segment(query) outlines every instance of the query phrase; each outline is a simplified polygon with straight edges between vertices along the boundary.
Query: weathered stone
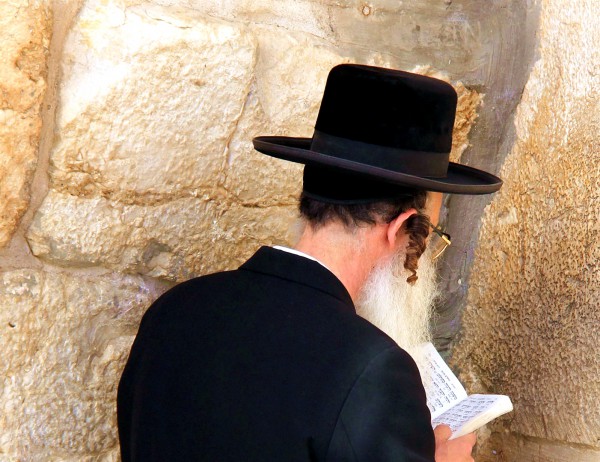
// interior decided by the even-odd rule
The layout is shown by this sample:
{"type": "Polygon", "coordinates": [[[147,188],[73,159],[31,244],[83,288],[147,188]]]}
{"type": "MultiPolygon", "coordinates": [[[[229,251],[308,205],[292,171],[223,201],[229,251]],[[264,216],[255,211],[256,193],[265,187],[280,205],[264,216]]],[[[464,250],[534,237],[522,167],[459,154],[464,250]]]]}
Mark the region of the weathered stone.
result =
{"type": "MultiPolygon", "coordinates": [[[[402,2],[401,21],[389,27],[408,28],[406,20],[414,20],[420,27],[420,34],[415,34],[414,42],[397,44],[394,55],[402,62],[417,57],[419,63],[430,63],[431,67],[445,71],[453,81],[460,81],[468,88],[484,96],[483,103],[477,107],[477,120],[469,134],[470,147],[461,154],[462,163],[497,174],[514,141],[513,117],[532,65],[536,58],[538,21],[541,2],[525,2],[517,0],[502,0],[483,3],[460,0],[444,2],[430,2],[412,1],[402,2]],[[453,29],[458,33],[442,46],[435,45],[440,40],[448,40],[449,35],[442,32],[453,29]],[[431,19],[427,17],[427,9],[431,9],[431,19]],[[426,35],[431,39],[422,41],[426,35]],[[419,16],[427,18],[422,22],[419,16]]],[[[443,225],[452,235],[452,246],[445,253],[439,266],[442,296],[436,305],[436,319],[434,336],[437,346],[445,350],[460,332],[461,314],[465,305],[474,254],[477,247],[481,217],[492,196],[449,195],[444,199],[448,212],[443,214],[443,225]]]]}
{"type": "Polygon", "coordinates": [[[295,203],[300,194],[302,173],[302,165],[273,158],[255,151],[252,144],[252,137],[262,135],[281,135],[291,132],[296,136],[302,136],[294,131],[294,127],[280,127],[270,122],[264,113],[254,85],[253,86],[237,129],[231,140],[228,167],[224,184],[227,192],[236,201],[248,206],[290,205],[295,203]]]}
{"type": "Polygon", "coordinates": [[[236,131],[230,143],[230,158],[225,185],[228,191],[244,204],[294,204],[299,196],[301,180],[301,165],[274,159],[254,151],[251,140],[254,136],[263,135],[312,136],[328,72],[334,66],[347,60],[337,54],[332,47],[309,35],[260,29],[252,31],[258,38],[260,52],[257,64],[255,81],[236,131]]]}
{"type": "Polygon", "coordinates": [[[77,196],[92,197],[102,196],[125,203],[154,204],[182,197],[189,197],[217,187],[216,179],[226,164],[228,145],[244,106],[252,76],[256,45],[252,35],[243,33],[243,27],[212,20],[193,11],[152,6],[124,8],[115,3],[90,2],[85,5],[65,45],[62,70],[66,77],[61,86],[59,116],[57,126],[60,136],[51,156],[52,188],[77,196]]]}
{"type": "Polygon", "coordinates": [[[305,34],[272,32],[267,29],[254,30],[258,37],[261,52],[256,71],[258,76],[257,80],[258,94],[262,108],[270,122],[297,132],[299,136],[311,136],[313,130],[329,70],[335,65],[351,61],[348,57],[341,56],[337,50],[328,43],[305,34]]]}
{"type": "Polygon", "coordinates": [[[110,460],[117,447],[115,405],[117,383],[140,319],[145,309],[164,289],[139,277],[112,274],[87,276],[24,270],[0,273],[0,348],[3,353],[0,359],[1,386],[0,391],[0,453],[14,460],[80,460],[94,454],[94,460],[110,460]]]}
{"type": "MultiPolygon", "coordinates": [[[[600,159],[597,147],[600,137],[600,51],[595,44],[600,42],[600,24],[597,3],[590,1],[547,0],[542,7],[539,59],[534,66],[516,117],[517,142],[501,172],[506,184],[489,207],[484,219],[467,309],[464,316],[464,335],[455,352],[454,361],[465,370],[463,376],[474,388],[505,393],[513,397],[515,412],[499,426],[519,435],[600,448],[600,363],[598,359],[597,331],[600,324],[600,266],[600,217],[598,209],[600,194],[600,159]]],[[[565,460],[548,455],[544,460],[565,460]]]]}
{"type": "MultiPolygon", "coordinates": [[[[267,0],[259,2],[252,0],[188,0],[186,5],[215,17],[276,28],[292,35],[297,31],[306,33],[335,45],[342,53],[364,63],[407,69],[423,62],[447,70],[454,78],[466,74],[486,73],[495,63],[489,45],[499,47],[497,43],[489,44],[490,34],[496,33],[498,28],[495,22],[504,20],[499,15],[489,14],[491,9],[506,10],[515,2],[508,0],[501,0],[484,8],[479,4],[463,0],[446,1],[398,0],[381,0],[374,2],[355,0],[267,0]]],[[[177,4],[172,0],[160,0],[164,4],[177,4]]]]}
{"type": "MultiPolygon", "coordinates": [[[[209,16],[248,23],[266,25],[292,34],[296,31],[301,31],[317,37],[332,39],[334,34],[330,20],[329,9],[332,2],[328,0],[266,0],[258,2],[254,0],[187,0],[186,5],[195,10],[204,12],[209,16]]],[[[160,0],[156,2],[168,5],[176,5],[182,3],[177,0],[160,0]]],[[[336,1],[335,4],[348,3],[336,1]]]]}
{"type": "Polygon", "coordinates": [[[47,67],[46,58],[51,31],[51,18],[47,5],[43,2],[36,2],[31,5],[26,1],[3,2],[0,6],[0,33],[2,37],[2,45],[0,49],[0,248],[6,245],[16,229],[21,218],[28,206],[30,194],[30,186],[37,159],[37,151],[41,126],[41,105],[45,92],[47,67]]]}
{"type": "Polygon", "coordinates": [[[472,2],[456,0],[449,4],[443,1],[425,2],[418,0],[407,0],[400,2],[393,0],[381,0],[376,2],[360,1],[331,2],[329,9],[329,22],[334,32],[335,42],[360,45],[364,48],[369,47],[391,57],[403,68],[419,63],[427,63],[437,68],[443,68],[453,76],[465,74],[465,70],[472,71],[490,64],[489,58],[484,57],[488,50],[480,45],[485,41],[484,34],[490,33],[482,25],[488,21],[487,10],[472,2]]]}
{"type": "Polygon", "coordinates": [[[38,211],[27,236],[34,255],[58,264],[77,267],[102,266],[113,269],[173,280],[183,280],[200,274],[233,267],[247,257],[261,244],[288,243],[291,238],[289,229],[296,213],[293,206],[264,208],[239,206],[208,198],[182,199],[154,206],[129,205],[101,198],[86,199],[51,191],[38,211]]]}
{"type": "Polygon", "coordinates": [[[475,458],[478,462],[522,461],[527,462],[598,462],[600,459],[600,451],[584,446],[571,446],[552,441],[546,441],[535,438],[520,437],[513,434],[504,432],[492,434],[489,444],[483,446],[479,446],[475,458]]]}

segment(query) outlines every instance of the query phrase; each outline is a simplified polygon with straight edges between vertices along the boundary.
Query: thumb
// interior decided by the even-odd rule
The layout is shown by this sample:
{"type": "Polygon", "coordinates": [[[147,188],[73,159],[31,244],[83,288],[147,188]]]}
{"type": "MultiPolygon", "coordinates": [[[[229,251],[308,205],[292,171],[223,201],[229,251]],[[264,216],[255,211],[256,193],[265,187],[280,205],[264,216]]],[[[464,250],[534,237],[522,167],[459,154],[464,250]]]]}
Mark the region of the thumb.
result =
{"type": "Polygon", "coordinates": [[[445,442],[450,438],[452,434],[452,430],[451,429],[448,425],[442,424],[437,426],[434,430],[434,432],[436,444],[439,444],[445,442]]]}

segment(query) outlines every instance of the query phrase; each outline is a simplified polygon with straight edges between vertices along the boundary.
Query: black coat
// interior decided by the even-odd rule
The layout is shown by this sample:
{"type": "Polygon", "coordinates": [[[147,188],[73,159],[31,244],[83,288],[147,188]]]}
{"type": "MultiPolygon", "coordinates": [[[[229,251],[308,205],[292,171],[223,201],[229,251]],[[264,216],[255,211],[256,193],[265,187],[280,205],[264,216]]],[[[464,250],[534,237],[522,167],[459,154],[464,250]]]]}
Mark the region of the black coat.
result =
{"type": "Polygon", "coordinates": [[[279,250],[263,247],[238,270],[205,276],[180,284],[159,298],[145,314],[120,383],[118,393],[118,425],[123,461],[324,461],[434,461],[434,440],[420,376],[413,360],[386,335],[356,314],[350,296],[340,281],[319,263],[279,250]]]}

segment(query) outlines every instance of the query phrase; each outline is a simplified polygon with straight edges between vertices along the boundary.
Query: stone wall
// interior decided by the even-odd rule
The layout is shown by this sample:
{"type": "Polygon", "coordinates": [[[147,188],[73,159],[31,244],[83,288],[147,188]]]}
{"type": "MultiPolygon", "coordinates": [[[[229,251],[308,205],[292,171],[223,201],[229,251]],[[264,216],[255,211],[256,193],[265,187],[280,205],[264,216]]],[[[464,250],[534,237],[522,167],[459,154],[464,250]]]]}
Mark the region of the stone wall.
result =
{"type": "MultiPolygon", "coordinates": [[[[0,159],[0,303],[0,461],[111,461],[119,459],[114,406],[118,378],[144,309],[173,282],[239,265],[260,245],[292,242],[301,167],[254,153],[250,138],[260,134],[310,136],[329,68],[341,62],[357,62],[429,73],[452,81],[460,95],[453,158],[497,172],[511,152],[503,171],[510,183],[497,203],[524,187],[509,166],[520,172],[518,146],[532,139],[531,156],[543,153],[541,146],[566,152],[566,138],[577,135],[579,158],[591,163],[577,181],[595,181],[582,192],[591,205],[599,189],[584,139],[594,140],[593,117],[585,117],[586,107],[577,106],[582,123],[540,144],[541,137],[529,138],[534,114],[538,105],[548,113],[557,109],[551,98],[542,99],[538,93],[553,87],[542,79],[545,71],[557,76],[565,103],[586,92],[564,76],[561,58],[541,69],[534,59],[539,3],[508,0],[481,3],[468,0],[343,1],[315,0],[191,0],[187,1],[95,0],[13,0],[0,5],[2,28],[0,159]],[[534,61],[536,67],[513,131],[512,116],[534,61]]],[[[481,216],[491,197],[465,198],[448,198],[446,222],[455,241],[441,269],[448,296],[440,307],[439,340],[447,343],[458,331],[457,319],[465,299],[481,216]]],[[[491,309],[495,286],[485,286],[500,270],[485,266],[497,258],[485,245],[478,255],[474,291],[483,293],[479,302],[471,296],[465,320],[468,329],[455,355],[460,366],[471,366],[483,384],[505,388],[494,363],[473,363],[468,343],[476,331],[469,316],[475,303],[491,309]]],[[[585,55],[570,49],[592,33],[593,19],[573,13],[569,30],[578,32],[572,42],[557,40],[574,64],[585,55]]],[[[543,3],[545,37],[563,29],[559,0],[543,3]]],[[[537,422],[519,414],[520,426],[511,428],[515,433],[571,443],[585,443],[573,436],[526,432],[537,422]]],[[[497,221],[494,202],[485,215],[482,240],[513,216],[497,221]]],[[[527,400],[528,386],[519,378],[509,390],[518,407],[527,400]]],[[[518,203],[543,213],[548,191],[539,189],[535,201],[518,203]]],[[[581,164],[569,164],[566,171],[557,164],[548,171],[563,180],[581,164]]],[[[556,210],[572,210],[565,199],[554,198],[556,210]]],[[[570,10],[593,9],[592,2],[579,1],[570,10]]],[[[594,277],[591,253],[582,277],[594,277]]],[[[564,233],[561,213],[552,228],[564,233]]],[[[540,300],[528,313],[545,313],[540,300]]],[[[555,46],[544,38],[540,50],[555,46]]],[[[589,389],[582,387],[573,391],[583,396],[589,389]]],[[[591,217],[586,229],[598,229],[591,217]]],[[[497,345],[486,336],[490,349],[497,345]]]]}
{"type": "Polygon", "coordinates": [[[0,18],[0,29],[2,33],[2,47],[0,47],[0,90],[0,148],[2,153],[0,159],[0,249],[7,244],[28,207],[30,196],[30,188],[37,161],[37,151],[39,143],[41,127],[41,107],[46,88],[46,60],[51,33],[52,22],[50,9],[44,4],[34,4],[27,8],[19,8],[18,2],[10,2],[2,6],[2,14],[0,18]]]}
{"type": "Polygon", "coordinates": [[[501,170],[505,185],[485,211],[467,306],[464,313],[462,337],[454,351],[454,361],[474,390],[498,391],[511,395],[516,410],[492,428],[494,432],[487,447],[480,451],[481,460],[564,461],[600,461],[600,355],[598,348],[600,320],[600,98],[600,4],[594,1],[549,0],[542,3],[538,54],[515,118],[517,139],[501,170]]]}

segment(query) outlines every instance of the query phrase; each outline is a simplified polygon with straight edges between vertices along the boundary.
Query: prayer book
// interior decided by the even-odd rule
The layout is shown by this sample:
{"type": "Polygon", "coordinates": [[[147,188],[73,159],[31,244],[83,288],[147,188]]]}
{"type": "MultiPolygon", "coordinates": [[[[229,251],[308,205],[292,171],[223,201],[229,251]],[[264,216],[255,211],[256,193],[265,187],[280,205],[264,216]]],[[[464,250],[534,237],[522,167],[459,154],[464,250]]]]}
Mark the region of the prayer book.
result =
{"type": "Polygon", "coordinates": [[[418,362],[427,397],[427,405],[431,412],[433,428],[441,424],[447,424],[452,430],[451,440],[474,431],[497,417],[513,410],[513,406],[509,397],[504,395],[480,394],[469,395],[432,344],[427,343],[422,345],[417,353],[418,362]]]}

